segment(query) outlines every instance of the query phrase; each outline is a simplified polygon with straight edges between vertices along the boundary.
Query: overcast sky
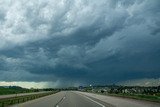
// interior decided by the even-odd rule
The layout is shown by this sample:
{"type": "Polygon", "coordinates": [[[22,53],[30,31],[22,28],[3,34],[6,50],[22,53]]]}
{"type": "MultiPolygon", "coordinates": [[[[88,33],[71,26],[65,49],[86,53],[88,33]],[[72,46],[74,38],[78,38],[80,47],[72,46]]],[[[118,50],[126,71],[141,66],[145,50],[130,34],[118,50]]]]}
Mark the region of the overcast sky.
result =
{"type": "Polygon", "coordinates": [[[0,85],[14,82],[39,83],[47,83],[43,86],[49,87],[74,86],[92,84],[100,84],[125,83],[128,81],[133,81],[128,83],[136,84],[139,82],[147,82],[150,86],[154,80],[154,85],[160,85],[160,0],[0,0],[0,85]]]}

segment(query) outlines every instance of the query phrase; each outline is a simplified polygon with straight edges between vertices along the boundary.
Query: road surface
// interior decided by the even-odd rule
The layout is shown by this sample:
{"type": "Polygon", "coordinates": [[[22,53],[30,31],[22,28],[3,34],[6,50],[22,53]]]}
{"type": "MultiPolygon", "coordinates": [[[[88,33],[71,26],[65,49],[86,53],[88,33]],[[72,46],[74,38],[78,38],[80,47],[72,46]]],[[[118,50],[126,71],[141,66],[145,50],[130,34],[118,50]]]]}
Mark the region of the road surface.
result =
{"type": "Polygon", "coordinates": [[[64,91],[52,95],[46,96],[35,100],[29,101],[21,104],[10,106],[13,107],[160,107],[160,103],[156,103],[144,101],[137,100],[131,99],[122,98],[116,97],[106,96],[89,93],[74,91],[64,91]]]}

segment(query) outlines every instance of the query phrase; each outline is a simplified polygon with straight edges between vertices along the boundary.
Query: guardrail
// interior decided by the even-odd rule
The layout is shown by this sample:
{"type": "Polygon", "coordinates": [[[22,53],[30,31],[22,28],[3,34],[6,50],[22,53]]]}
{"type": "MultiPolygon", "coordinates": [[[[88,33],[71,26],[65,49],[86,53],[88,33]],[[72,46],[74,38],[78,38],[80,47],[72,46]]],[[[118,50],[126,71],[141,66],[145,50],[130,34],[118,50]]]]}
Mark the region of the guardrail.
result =
{"type": "Polygon", "coordinates": [[[22,103],[27,101],[42,97],[53,94],[57,93],[57,90],[56,92],[52,92],[37,94],[28,95],[22,96],[17,96],[9,98],[0,99],[0,107],[6,107],[10,105],[22,103]]]}

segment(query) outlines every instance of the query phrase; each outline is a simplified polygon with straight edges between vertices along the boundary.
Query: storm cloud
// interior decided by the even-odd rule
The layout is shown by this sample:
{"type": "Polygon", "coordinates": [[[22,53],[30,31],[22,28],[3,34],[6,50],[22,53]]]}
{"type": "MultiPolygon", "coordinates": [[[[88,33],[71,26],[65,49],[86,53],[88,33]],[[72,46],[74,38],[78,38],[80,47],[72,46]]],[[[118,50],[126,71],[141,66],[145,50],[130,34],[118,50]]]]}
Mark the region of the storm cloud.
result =
{"type": "Polygon", "coordinates": [[[54,82],[58,81],[58,86],[62,85],[99,84],[106,84],[119,83],[123,81],[127,81],[146,78],[149,80],[160,78],[160,10],[160,0],[90,0],[37,0],[39,1],[31,0],[1,0],[0,3],[0,74],[0,81],[16,81],[39,82],[54,82]]]}

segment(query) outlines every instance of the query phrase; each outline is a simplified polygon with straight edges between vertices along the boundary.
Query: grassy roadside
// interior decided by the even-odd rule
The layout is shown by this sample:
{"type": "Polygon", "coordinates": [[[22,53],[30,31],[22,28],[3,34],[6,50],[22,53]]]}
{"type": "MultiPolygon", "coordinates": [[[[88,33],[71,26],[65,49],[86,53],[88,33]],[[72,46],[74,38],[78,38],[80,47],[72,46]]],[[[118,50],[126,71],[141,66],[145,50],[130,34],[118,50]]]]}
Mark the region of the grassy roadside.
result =
{"type": "Polygon", "coordinates": [[[6,95],[13,94],[26,93],[39,92],[39,90],[37,89],[27,89],[19,87],[10,87],[6,88],[4,87],[0,87],[0,95],[6,95]]]}
{"type": "Polygon", "coordinates": [[[139,100],[143,100],[147,101],[156,102],[160,103],[160,96],[149,95],[137,94],[107,94],[105,95],[113,96],[126,98],[130,98],[139,100]]]}
{"type": "Polygon", "coordinates": [[[113,96],[117,97],[126,98],[134,99],[147,101],[156,102],[160,103],[160,95],[151,95],[137,94],[127,94],[121,93],[117,94],[109,93],[102,93],[90,92],[93,93],[103,95],[113,96]]]}
{"type": "Polygon", "coordinates": [[[31,100],[42,97],[53,94],[57,93],[59,91],[52,91],[52,92],[37,94],[30,95],[20,96],[8,98],[0,99],[0,107],[6,107],[10,105],[21,103],[31,100]]]}

